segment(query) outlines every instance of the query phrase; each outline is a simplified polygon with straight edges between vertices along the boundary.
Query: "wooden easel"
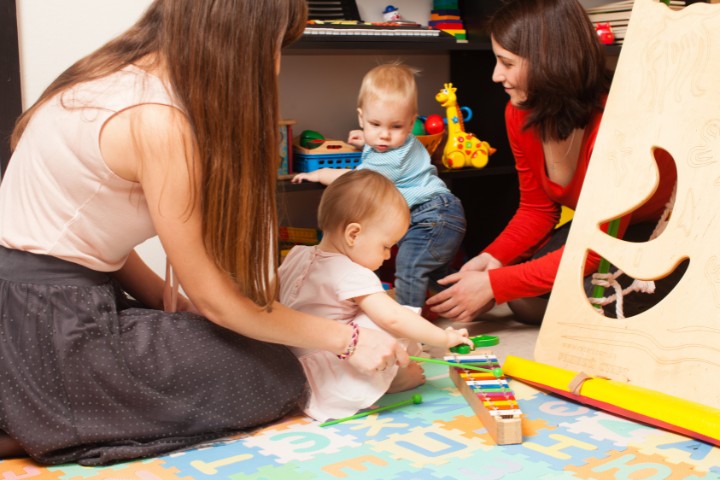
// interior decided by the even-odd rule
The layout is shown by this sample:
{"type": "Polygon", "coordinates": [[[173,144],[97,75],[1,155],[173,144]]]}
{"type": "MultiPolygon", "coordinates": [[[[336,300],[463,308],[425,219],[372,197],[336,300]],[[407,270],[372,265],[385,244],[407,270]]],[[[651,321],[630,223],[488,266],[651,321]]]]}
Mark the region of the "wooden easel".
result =
{"type": "Polygon", "coordinates": [[[720,407],[720,173],[720,6],[697,2],[677,12],[654,0],[636,0],[593,154],[536,347],[535,359],[539,362],[648,389],[715,408],[720,407]],[[604,317],[591,306],[582,287],[582,266],[589,250],[593,250],[632,277],[649,281],[664,277],[686,258],[690,263],[683,277],[663,301],[641,314],[622,320],[604,317]],[[666,229],[659,237],[644,243],[631,243],[607,236],[597,226],[636,209],[654,192],[659,179],[651,151],[661,147],[675,159],[678,175],[676,201],[666,229]]]}

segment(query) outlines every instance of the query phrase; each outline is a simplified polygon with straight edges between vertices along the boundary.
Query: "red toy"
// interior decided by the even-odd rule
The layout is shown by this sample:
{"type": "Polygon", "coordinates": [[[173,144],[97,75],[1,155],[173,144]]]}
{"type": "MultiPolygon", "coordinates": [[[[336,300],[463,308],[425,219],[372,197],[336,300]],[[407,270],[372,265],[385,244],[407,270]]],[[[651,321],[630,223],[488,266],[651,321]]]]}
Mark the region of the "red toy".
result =
{"type": "Polygon", "coordinates": [[[609,45],[613,43],[615,39],[615,36],[609,23],[596,23],[595,28],[599,38],[601,44],[605,45],[609,45]]]}
{"type": "Polygon", "coordinates": [[[436,114],[432,114],[428,115],[425,121],[425,129],[427,134],[431,135],[441,133],[445,130],[444,119],[440,115],[436,114]]]}

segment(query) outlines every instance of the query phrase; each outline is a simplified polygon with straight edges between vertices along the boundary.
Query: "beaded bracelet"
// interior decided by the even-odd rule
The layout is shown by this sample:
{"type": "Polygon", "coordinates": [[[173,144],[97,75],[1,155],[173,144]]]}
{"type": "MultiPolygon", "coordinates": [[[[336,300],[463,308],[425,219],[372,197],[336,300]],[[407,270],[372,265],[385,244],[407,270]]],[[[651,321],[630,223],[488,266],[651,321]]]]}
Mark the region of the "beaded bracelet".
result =
{"type": "Polygon", "coordinates": [[[336,356],[342,360],[349,358],[354,352],[356,348],[358,343],[359,333],[359,329],[358,325],[354,322],[349,322],[353,329],[351,340],[345,352],[336,356]]]}

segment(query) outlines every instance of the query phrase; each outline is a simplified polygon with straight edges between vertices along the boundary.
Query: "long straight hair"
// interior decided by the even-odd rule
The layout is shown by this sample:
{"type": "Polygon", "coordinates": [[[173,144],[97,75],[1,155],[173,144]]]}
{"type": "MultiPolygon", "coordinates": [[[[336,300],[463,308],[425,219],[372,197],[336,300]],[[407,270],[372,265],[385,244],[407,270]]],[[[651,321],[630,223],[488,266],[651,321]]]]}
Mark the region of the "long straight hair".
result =
{"type": "Polygon", "coordinates": [[[493,15],[488,23],[489,30],[495,41],[505,49],[525,59],[528,64],[527,99],[519,106],[530,111],[525,128],[536,127],[542,140],[562,140],[567,138],[573,129],[586,127],[595,111],[602,110],[604,99],[610,87],[612,72],[607,66],[605,53],[584,8],[577,0],[512,0],[504,3],[493,15]]]}
{"type": "Polygon", "coordinates": [[[155,0],[134,26],[90,55],[80,60],[65,71],[48,87],[36,103],[19,118],[11,140],[14,148],[36,110],[53,96],[80,83],[106,76],[152,53],[167,66],[170,90],[188,118],[200,158],[187,158],[188,168],[193,171],[192,162],[198,162],[200,175],[192,189],[199,197],[194,204],[199,204],[202,212],[202,230],[205,246],[219,268],[232,277],[243,293],[264,308],[269,309],[277,296],[277,242],[276,177],[279,158],[279,105],[276,66],[282,48],[301,37],[307,18],[306,0],[155,0]]]}

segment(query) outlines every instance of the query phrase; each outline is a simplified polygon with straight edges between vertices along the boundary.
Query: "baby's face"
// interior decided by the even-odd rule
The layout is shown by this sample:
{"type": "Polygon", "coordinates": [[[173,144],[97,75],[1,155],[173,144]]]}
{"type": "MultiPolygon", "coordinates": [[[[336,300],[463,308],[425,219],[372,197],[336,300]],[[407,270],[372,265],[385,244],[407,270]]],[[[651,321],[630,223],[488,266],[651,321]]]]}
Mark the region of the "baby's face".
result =
{"type": "Polygon", "coordinates": [[[384,262],[390,258],[392,247],[400,241],[407,231],[409,224],[409,212],[395,208],[389,208],[372,219],[365,220],[361,224],[362,228],[356,239],[354,244],[347,253],[350,258],[354,262],[374,271],[378,269],[384,262]]]}
{"type": "Polygon", "coordinates": [[[359,121],[364,133],[365,143],[380,153],[402,146],[412,130],[416,115],[413,106],[405,102],[376,99],[368,99],[364,104],[362,109],[358,109],[359,121]]]}

